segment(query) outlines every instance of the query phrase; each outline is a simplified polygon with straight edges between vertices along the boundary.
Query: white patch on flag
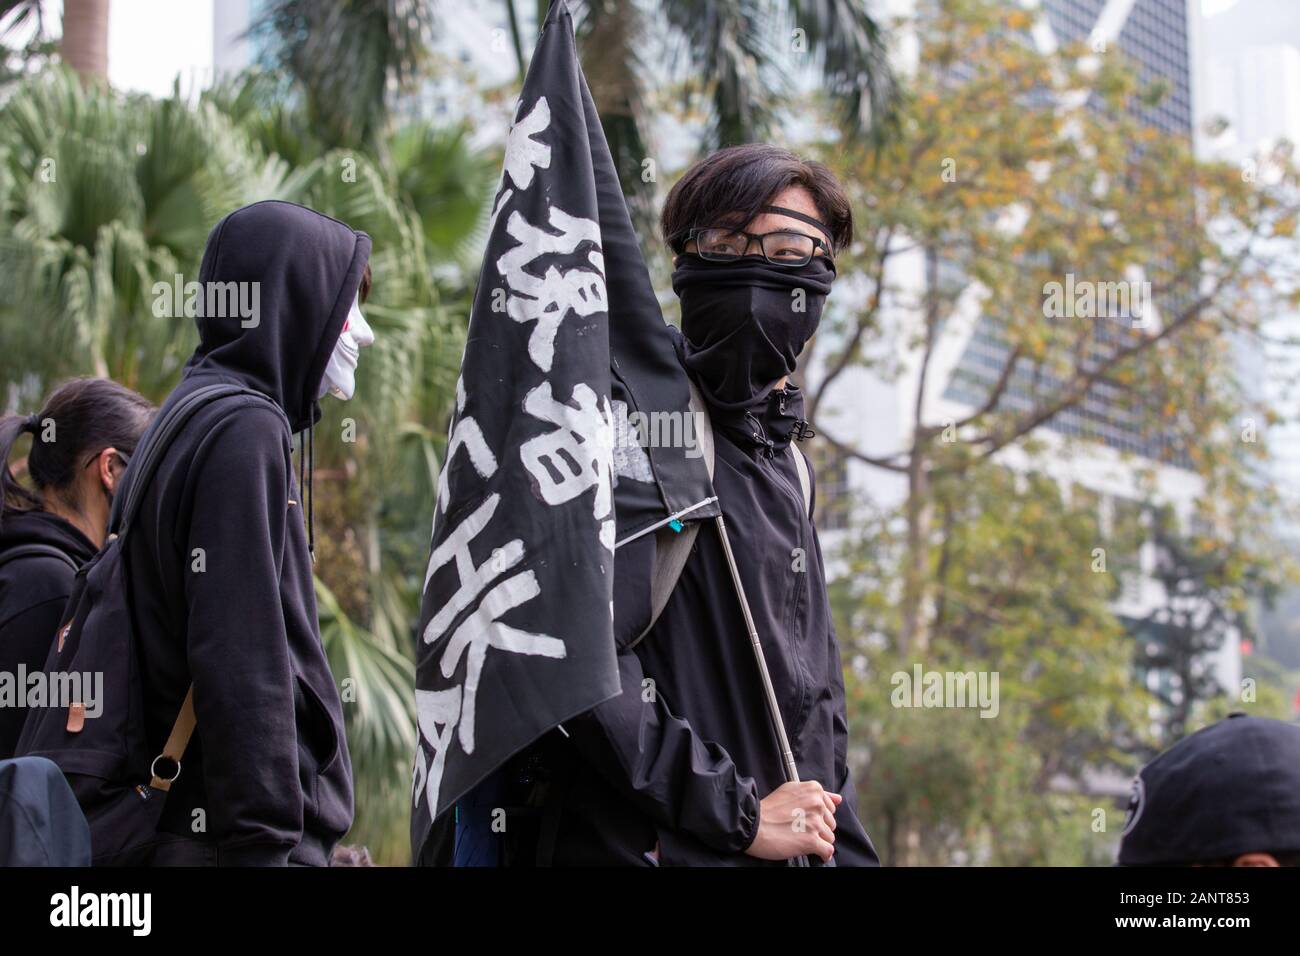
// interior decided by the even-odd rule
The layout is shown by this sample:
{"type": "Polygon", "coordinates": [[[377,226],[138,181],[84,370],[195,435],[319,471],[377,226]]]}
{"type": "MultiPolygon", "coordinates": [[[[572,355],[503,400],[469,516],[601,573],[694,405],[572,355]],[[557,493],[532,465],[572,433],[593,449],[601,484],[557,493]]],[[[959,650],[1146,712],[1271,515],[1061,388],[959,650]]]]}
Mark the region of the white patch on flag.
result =
{"type": "Polygon", "coordinates": [[[439,658],[439,670],[444,678],[453,678],[463,656],[467,660],[465,681],[457,687],[438,692],[417,690],[417,713],[422,737],[427,741],[433,761],[416,760],[414,785],[424,773],[426,792],[430,794],[430,808],[435,807],[451,731],[457,728],[460,745],[467,755],[474,751],[475,705],[483,664],[489,646],[518,654],[563,658],[567,650],[562,639],[527,632],[505,625],[499,619],[507,612],[541,594],[533,571],[518,572],[488,589],[489,582],[518,565],[525,558],[522,539],[508,542],[480,565],[475,565],[469,546],[490,521],[500,502],[500,494],[492,494],[456,526],[432,553],[424,587],[437,569],[454,560],[460,585],[427,624],[422,635],[425,643],[434,643],[445,635],[454,620],[469,607],[479,604],[452,633],[439,658]],[[457,713],[449,712],[454,701],[457,713]]]}
{"type": "Polygon", "coordinates": [[[523,559],[524,543],[518,539],[508,542],[480,565],[475,566],[467,545],[489,522],[500,501],[500,495],[494,493],[487,498],[432,552],[425,579],[425,589],[435,571],[454,557],[460,586],[427,624],[424,632],[426,644],[446,631],[452,621],[474,601],[476,597],[494,578],[516,566],[523,559]]]}
{"type": "Polygon", "coordinates": [[[544,255],[573,253],[584,241],[600,246],[599,224],[591,220],[572,216],[551,205],[549,209],[549,224],[559,235],[533,225],[518,211],[512,212],[507,221],[506,232],[520,243],[497,259],[496,265],[510,291],[506,311],[515,322],[537,322],[527,342],[530,358],[541,371],[550,373],[554,356],[555,340],[563,320],[571,314],[586,316],[608,311],[600,252],[594,251],[587,258],[597,269],[570,269],[563,271],[551,264],[541,278],[527,268],[544,255]]]}
{"type": "Polygon", "coordinates": [[[546,97],[542,95],[529,113],[516,121],[509,132],[505,152],[503,176],[507,174],[519,189],[528,189],[534,178],[534,169],[549,169],[551,162],[552,147],[533,138],[549,128],[551,113],[546,97]]]}
{"type": "Polygon", "coordinates": [[[607,550],[613,551],[614,533],[612,486],[613,424],[608,397],[599,399],[588,385],[581,383],[574,387],[571,403],[555,401],[549,381],[528,391],[524,401],[524,412],[558,427],[521,444],[521,459],[542,499],[551,506],[565,503],[594,487],[593,516],[600,524],[600,540],[607,550]]]}
{"type": "Polygon", "coordinates": [[[418,807],[422,793],[427,797],[430,814],[435,812],[448,747],[461,711],[461,687],[438,691],[416,690],[416,706],[417,724],[421,738],[427,742],[433,760],[426,763],[423,745],[418,746],[413,776],[413,804],[418,807]]]}
{"type": "Polygon", "coordinates": [[[501,623],[500,619],[506,612],[540,595],[540,590],[534,572],[530,570],[512,576],[494,586],[484,597],[478,607],[452,634],[441,656],[440,667],[443,677],[451,678],[464,655],[467,661],[463,704],[458,732],[461,745],[466,754],[472,754],[475,748],[475,709],[478,686],[487,650],[492,647],[513,653],[561,659],[567,654],[564,642],[557,638],[526,632],[501,623]]]}
{"type": "MultiPolygon", "coordinates": [[[[479,425],[472,417],[458,417],[450,429],[443,464],[438,477],[435,517],[446,510],[450,492],[449,485],[450,466],[458,449],[464,447],[477,474],[482,478],[492,477],[498,467],[496,457],[488,446],[479,425]]],[[[458,415],[462,416],[467,398],[463,383],[463,377],[458,377],[456,385],[456,402],[458,415]]]]}

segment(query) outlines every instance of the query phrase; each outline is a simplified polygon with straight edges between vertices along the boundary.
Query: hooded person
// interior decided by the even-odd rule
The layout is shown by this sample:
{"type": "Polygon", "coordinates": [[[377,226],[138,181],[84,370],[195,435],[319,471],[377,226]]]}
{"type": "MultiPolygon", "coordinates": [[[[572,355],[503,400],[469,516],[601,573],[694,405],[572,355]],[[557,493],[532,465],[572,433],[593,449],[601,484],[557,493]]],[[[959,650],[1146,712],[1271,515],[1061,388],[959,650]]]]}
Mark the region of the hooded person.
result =
{"type": "Polygon", "coordinates": [[[788,380],[806,343],[815,331],[835,273],[833,255],[852,237],[849,201],[828,170],[774,146],[754,145],[724,149],[696,165],[672,188],[663,211],[663,232],[675,255],[673,281],[683,311],[677,353],[708,410],[716,450],[713,479],[800,780],[787,783],[764,691],[721,539],[712,526],[703,528],[661,614],[649,629],[656,536],[646,535],[619,548],[615,565],[615,628],[622,693],[553,731],[507,766],[500,800],[520,804],[497,858],[508,865],[783,865],[798,857],[835,865],[877,865],[878,856],[857,813],[848,742],[843,676],[813,516],[816,489],[791,441],[809,436],[801,391],[788,380]]]}
{"type": "MultiPolygon", "coordinates": [[[[0,418],[0,674],[9,678],[14,695],[27,685],[22,675],[41,671],[54,640],[79,567],[93,557],[105,540],[112,500],[130,458],[155,409],[138,393],[107,379],[76,379],[57,387],[37,413],[0,418]],[[27,484],[19,483],[8,463],[19,438],[29,433],[32,443],[26,459],[27,484]]],[[[0,687],[0,759],[12,758],[27,712],[24,705],[0,687]]]]}
{"type": "Polygon", "coordinates": [[[203,385],[232,384],[261,394],[224,397],[201,408],[171,443],[143,496],[125,556],[138,634],[146,734],[161,745],[192,684],[196,726],[163,809],[154,865],[327,865],[333,847],[352,824],[352,776],[339,694],[322,645],[314,596],[311,518],[311,434],[325,393],[350,398],[359,350],[374,339],[358,308],[368,292],[370,238],[342,223],[291,202],[265,201],[233,211],[212,230],[201,264],[200,342],[163,411],[203,385]],[[299,434],[301,480],[294,476],[292,435],[299,434]],[[228,309],[233,290],[254,308],[228,309]]]}

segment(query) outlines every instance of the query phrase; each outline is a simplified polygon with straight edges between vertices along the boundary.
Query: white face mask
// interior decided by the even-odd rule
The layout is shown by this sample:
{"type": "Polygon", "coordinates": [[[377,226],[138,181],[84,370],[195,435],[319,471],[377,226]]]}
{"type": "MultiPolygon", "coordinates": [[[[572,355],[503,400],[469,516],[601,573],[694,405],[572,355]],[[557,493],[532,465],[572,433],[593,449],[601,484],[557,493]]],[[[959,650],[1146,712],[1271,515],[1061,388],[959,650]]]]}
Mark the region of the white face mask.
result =
{"type": "Polygon", "coordinates": [[[339,338],[325,368],[319,398],[328,393],[342,400],[350,400],[355,392],[355,373],[359,358],[360,350],[373,344],[376,337],[360,311],[359,297],[354,301],[339,338]]]}

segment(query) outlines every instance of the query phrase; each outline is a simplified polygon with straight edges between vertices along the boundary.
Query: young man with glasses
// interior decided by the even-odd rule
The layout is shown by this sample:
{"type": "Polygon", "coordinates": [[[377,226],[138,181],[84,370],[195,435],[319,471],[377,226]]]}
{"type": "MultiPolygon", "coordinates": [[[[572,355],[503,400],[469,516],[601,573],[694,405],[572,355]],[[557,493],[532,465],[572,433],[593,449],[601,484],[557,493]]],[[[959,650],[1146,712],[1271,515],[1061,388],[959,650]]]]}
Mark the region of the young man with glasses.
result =
{"type": "Polygon", "coordinates": [[[791,442],[811,433],[802,419],[803,395],[788,379],[818,323],[835,274],[834,255],[852,239],[851,211],[843,189],[825,167],[770,145],[749,145],[722,150],[694,166],[669,193],[662,218],[664,236],[675,255],[672,281],[683,310],[678,355],[707,407],[714,439],[714,481],[800,782],[787,783],[760,676],[721,541],[712,527],[701,530],[667,604],[648,631],[656,538],[648,535],[621,548],[615,570],[615,624],[623,692],[548,735],[512,766],[506,803],[522,802],[536,811],[532,819],[512,815],[500,860],[509,865],[782,865],[801,858],[838,865],[876,865],[879,858],[858,818],[849,768],[843,677],[811,507],[815,499],[806,467],[791,442]]]}

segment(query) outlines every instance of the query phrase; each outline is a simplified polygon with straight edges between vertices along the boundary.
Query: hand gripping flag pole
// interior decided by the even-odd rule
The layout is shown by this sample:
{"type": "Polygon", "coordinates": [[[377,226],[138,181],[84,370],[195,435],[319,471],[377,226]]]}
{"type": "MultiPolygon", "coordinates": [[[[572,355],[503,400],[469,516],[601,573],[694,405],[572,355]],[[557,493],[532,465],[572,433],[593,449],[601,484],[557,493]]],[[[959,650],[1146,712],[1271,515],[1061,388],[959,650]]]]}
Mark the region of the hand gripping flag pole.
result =
{"type": "MultiPolygon", "coordinates": [[[[799,775],[777,700],[764,653],[744,589],[723,516],[719,514],[714,519],[741,610],[759,673],[770,717],[775,731],[780,752],[784,776],[787,782],[799,782],[799,775]]],[[[799,856],[793,865],[805,867],[809,865],[806,856],[799,856]]]]}

